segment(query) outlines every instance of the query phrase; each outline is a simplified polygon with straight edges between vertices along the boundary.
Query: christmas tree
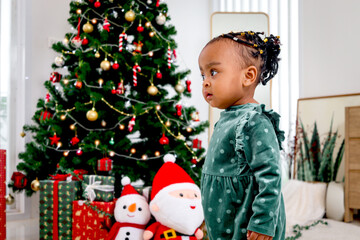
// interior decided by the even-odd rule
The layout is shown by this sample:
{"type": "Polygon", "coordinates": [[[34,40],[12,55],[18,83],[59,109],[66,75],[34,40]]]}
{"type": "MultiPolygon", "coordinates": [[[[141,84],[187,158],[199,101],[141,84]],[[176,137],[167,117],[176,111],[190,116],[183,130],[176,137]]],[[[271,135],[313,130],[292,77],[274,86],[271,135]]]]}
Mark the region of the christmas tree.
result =
{"type": "Polygon", "coordinates": [[[207,122],[200,122],[196,108],[184,104],[184,98],[191,96],[191,83],[187,76],[190,71],[179,71],[176,59],[176,43],[173,38],[176,33],[174,26],[170,26],[167,5],[159,0],[78,0],[70,2],[70,17],[68,21],[76,31],[66,33],[63,41],[55,43],[52,47],[58,54],[53,63],[49,78],[43,83],[49,94],[38,100],[37,109],[33,117],[34,125],[25,125],[23,135],[30,132],[33,140],[27,143],[25,152],[19,154],[19,158],[23,160],[16,168],[25,174],[21,179],[28,179],[20,184],[9,183],[14,191],[26,190],[27,195],[32,195],[34,190],[29,183],[35,180],[48,179],[49,175],[61,170],[85,169],[89,174],[114,175],[119,182],[122,176],[127,175],[134,181],[141,179],[146,185],[150,185],[154,175],[163,163],[162,157],[169,152],[176,155],[178,164],[186,170],[194,180],[198,181],[204,151],[196,136],[207,128],[207,122]],[[112,164],[112,170],[107,173],[99,164],[112,164]]]}

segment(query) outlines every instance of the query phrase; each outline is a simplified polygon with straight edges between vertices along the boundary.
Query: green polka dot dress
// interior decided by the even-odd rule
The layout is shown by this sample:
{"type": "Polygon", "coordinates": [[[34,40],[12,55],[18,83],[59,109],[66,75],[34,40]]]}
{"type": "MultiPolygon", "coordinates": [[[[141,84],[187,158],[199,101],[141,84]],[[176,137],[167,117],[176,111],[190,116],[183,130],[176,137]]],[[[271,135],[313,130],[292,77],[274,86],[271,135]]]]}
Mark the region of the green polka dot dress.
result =
{"type": "Polygon", "coordinates": [[[249,103],[249,104],[233,106],[222,112],[220,119],[215,125],[214,131],[211,139],[202,172],[201,187],[203,208],[208,234],[211,240],[234,239],[246,239],[246,234],[248,230],[271,236],[276,240],[285,238],[285,212],[281,188],[280,154],[281,144],[284,139],[284,132],[279,130],[279,115],[272,110],[266,111],[264,105],[249,103]]]}

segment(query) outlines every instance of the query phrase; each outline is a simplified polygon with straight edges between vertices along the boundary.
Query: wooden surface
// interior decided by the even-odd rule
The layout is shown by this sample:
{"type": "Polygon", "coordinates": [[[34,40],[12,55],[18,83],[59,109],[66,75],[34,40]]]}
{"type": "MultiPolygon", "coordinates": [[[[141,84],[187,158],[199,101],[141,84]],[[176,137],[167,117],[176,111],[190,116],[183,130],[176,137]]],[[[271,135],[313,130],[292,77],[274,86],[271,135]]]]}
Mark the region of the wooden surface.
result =
{"type": "Polygon", "coordinates": [[[353,221],[354,209],[360,209],[360,105],[355,107],[346,107],[345,114],[345,212],[344,221],[347,222],[353,221]]]}

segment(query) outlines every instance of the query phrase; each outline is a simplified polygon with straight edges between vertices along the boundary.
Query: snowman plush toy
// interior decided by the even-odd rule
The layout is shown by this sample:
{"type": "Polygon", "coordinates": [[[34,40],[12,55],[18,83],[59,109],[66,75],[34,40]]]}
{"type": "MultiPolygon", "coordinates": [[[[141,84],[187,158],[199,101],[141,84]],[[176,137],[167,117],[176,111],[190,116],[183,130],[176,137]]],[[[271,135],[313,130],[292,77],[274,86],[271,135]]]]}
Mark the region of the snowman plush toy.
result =
{"type": "Polygon", "coordinates": [[[150,213],[149,206],[145,197],[141,195],[130,185],[131,181],[128,177],[124,177],[121,182],[124,187],[121,194],[120,198],[116,202],[114,213],[116,223],[112,226],[111,230],[108,235],[107,240],[143,240],[143,234],[147,223],[149,222],[151,214],[150,213]]]}

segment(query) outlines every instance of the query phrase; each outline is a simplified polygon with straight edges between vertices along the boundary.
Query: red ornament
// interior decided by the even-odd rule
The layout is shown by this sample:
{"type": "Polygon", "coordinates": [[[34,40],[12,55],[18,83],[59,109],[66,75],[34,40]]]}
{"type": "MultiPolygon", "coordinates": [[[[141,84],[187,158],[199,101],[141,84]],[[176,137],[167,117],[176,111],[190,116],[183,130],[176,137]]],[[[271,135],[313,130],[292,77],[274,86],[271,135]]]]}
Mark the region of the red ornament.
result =
{"type": "Polygon", "coordinates": [[[81,89],[82,87],[82,82],[78,80],[75,82],[75,86],[77,89],[81,89]]]}
{"type": "Polygon", "coordinates": [[[193,140],[193,144],[192,148],[195,149],[201,149],[201,145],[202,141],[196,138],[196,139],[193,140]]]}
{"type": "Polygon", "coordinates": [[[161,138],[160,137],[159,143],[162,145],[168,145],[169,143],[169,139],[165,136],[164,132],[161,138]]]}
{"type": "Polygon", "coordinates": [[[97,0],[94,4],[95,7],[98,8],[101,6],[101,2],[100,4],[99,0],[97,0]]]}
{"type": "Polygon", "coordinates": [[[140,23],[138,27],[137,28],[138,33],[139,32],[143,32],[144,30],[144,28],[140,23]]]}
{"type": "Polygon", "coordinates": [[[11,178],[11,179],[14,183],[14,186],[17,188],[21,189],[25,187],[26,187],[28,181],[26,177],[23,173],[19,172],[13,172],[13,174],[11,178]]]}
{"type": "Polygon", "coordinates": [[[195,164],[195,166],[198,162],[196,158],[194,156],[191,161],[191,163],[195,164]]]}
{"type": "Polygon", "coordinates": [[[81,156],[83,153],[82,149],[80,148],[76,151],[76,155],[81,156]]]}
{"type": "Polygon", "coordinates": [[[53,116],[49,111],[46,110],[42,112],[40,116],[39,121],[40,121],[44,120],[49,119],[53,116]]]}
{"type": "Polygon", "coordinates": [[[158,72],[156,74],[156,78],[161,79],[162,79],[162,74],[159,69],[158,72]]]}
{"type": "Polygon", "coordinates": [[[58,144],[58,143],[60,139],[60,137],[57,137],[56,133],[54,133],[53,137],[49,137],[49,138],[51,141],[50,145],[58,144]]]}
{"type": "Polygon", "coordinates": [[[157,0],[156,5],[156,7],[159,7],[160,3],[160,0],[157,0]]]}
{"type": "Polygon", "coordinates": [[[51,94],[47,93],[45,99],[45,103],[48,103],[50,100],[50,95],[51,94]]]}
{"type": "Polygon", "coordinates": [[[119,64],[115,61],[115,62],[112,66],[113,69],[116,70],[119,68],[119,64]]]}
{"type": "Polygon", "coordinates": [[[62,75],[57,72],[52,72],[50,76],[50,79],[49,80],[54,83],[59,82],[61,79],[62,75]]]}
{"type": "Polygon", "coordinates": [[[82,41],[82,45],[87,45],[88,43],[89,42],[87,38],[85,37],[82,41]]]}
{"type": "Polygon", "coordinates": [[[106,158],[103,158],[99,160],[98,161],[98,165],[97,167],[98,171],[110,171],[112,168],[112,160],[110,158],[104,157],[106,158]]]}
{"type": "Polygon", "coordinates": [[[109,32],[110,32],[110,24],[107,19],[106,17],[103,24],[103,29],[109,32]]]}
{"type": "Polygon", "coordinates": [[[80,142],[79,138],[76,136],[72,138],[70,142],[73,146],[80,142]]]}
{"type": "Polygon", "coordinates": [[[187,86],[187,90],[190,94],[191,90],[190,85],[191,85],[191,81],[190,80],[186,80],[185,82],[187,86]]]}
{"type": "Polygon", "coordinates": [[[114,86],[113,89],[111,91],[112,94],[116,94],[117,92],[117,91],[114,86]]]}
{"type": "Polygon", "coordinates": [[[177,116],[181,116],[182,114],[181,109],[182,111],[182,106],[179,104],[178,104],[174,107],[176,107],[177,113],[176,112],[177,116]]]}

